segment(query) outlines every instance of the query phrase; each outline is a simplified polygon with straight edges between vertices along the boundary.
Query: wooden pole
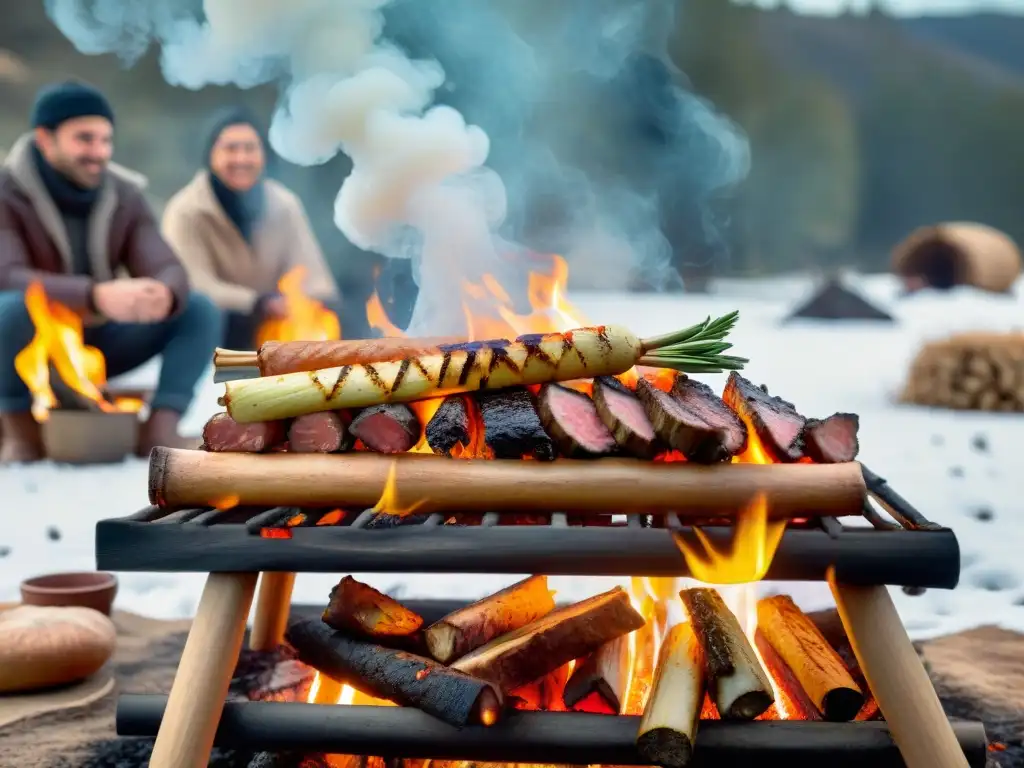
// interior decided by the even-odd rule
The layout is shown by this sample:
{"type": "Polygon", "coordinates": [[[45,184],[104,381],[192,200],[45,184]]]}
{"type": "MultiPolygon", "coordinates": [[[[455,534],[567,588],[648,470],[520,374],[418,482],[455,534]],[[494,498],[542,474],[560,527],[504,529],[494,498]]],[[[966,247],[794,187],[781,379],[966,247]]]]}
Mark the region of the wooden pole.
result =
{"type": "Polygon", "coordinates": [[[908,636],[885,586],[855,587],[837,583],[834,570],[829,569],[828,579],[844,626],[861,669],[888,725],[891,734],[908,768],[968,768],[968,763],[925,669],[908,636]]]}
{"type": "Polygon", "coordinates": [[[256,601],[256,610],[249,639],[249,649],[256,651],[271,651],[278,647],[283,641],[290,611],[291,598],[295,579],[295,573],[285,572],[265,572],[261,574],[256,601]]]}
{"type": "Polygon", "coordinates": [[[337,507],[359,509],[375,506],[390,485],[398,507],[419,512],[443,511],[447,513],[485,509],[498,512],[545,511],[579,511],[586,514],[675,511],[682,517],[735,517],[760,494],[764,494],[771,518],[861,515],[866,492],[860,465],[855,462],[836,464],[722,464],[707,466],[622,459],[535,461],[507,460],[454,460],[440,456],[417,454],[388,455],[360,452],[345,454],[288,454],[219,453],[156,447],[150,456],[149,487],[151,503],[164,507],[204,506],[226,497],[243,506],[337,507]]]}
{"type": "Polygon", "coordinates": [[[205,768],[208,764],[221,713],[240,650],[257,579],[257,573],[210,573],[208,577],[188,636],[168,699],[167,708],[152,751],[149,768],[205,768]]]}

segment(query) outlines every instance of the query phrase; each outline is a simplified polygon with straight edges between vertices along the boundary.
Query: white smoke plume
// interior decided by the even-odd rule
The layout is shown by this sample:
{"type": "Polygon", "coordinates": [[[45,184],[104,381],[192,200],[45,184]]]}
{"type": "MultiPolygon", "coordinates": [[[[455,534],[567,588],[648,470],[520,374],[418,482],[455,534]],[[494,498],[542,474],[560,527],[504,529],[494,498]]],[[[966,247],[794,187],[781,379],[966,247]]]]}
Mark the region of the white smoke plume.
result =
{"type": "MultiPolygon", "coordinates": [[[[335,206],[335,223],[355,246],[393,257],[410,257],[420,291],[408,332],[416,334],[457,334],[465,331],[463,312],[453,298],[461,277],[474,280],[486,272],[503,276],[516,271],[515,250],[501,236],[509,202],[504,181],[486,165],[491,148],[487,133],[449,106],[435,104],[435,96],[445,83],[445,73],[435,59],[415,60],[385,38],[385,11],[438,17],[455,30],[453,13],[482,22],[487,0],[442,3],[375,0],[45,0],[49,17],[80,51],[92,54],[114,52],[131,64],[154,42],[160,44],[162,72],[169,83],[195,89],[211,84],[247,87],[277,81],[283,92],[269,131],[272,148],[285,159],[300,165],[320,165],[341,151],[351,159],[352,171],[341,183],[335,206]]],[[[631,271],[664,272],[672,256],[656,215],[657,189],[634,190],[607,181],[598,195],[587,178],[555,162],[539,142],[522,142],[523,157],[510,165],[517,197],[557,189],[563,205],[573,207],[559,241],[573,264],[574,249],[622,286],[631,271]]],[[[647,45],[644,37],[664,26],[664,18],[652,21],[650,8],[670,6],[655,0],[564,0],[563,32],[573,31],[573,40],[557,39],[487,75],[495,80],[478,89],[487,101],[513,89],[532,64],[534,90],[519,94],[522,110],[549,73],[581,70],[605,81],[620,71],[630,53],[647,45]]],[[[696,126],[720,164],[694,194],[702,197],[746,174],[746,143],[729,123],[691,96],[688,114],[670,114],[668,122],[696,126]]],[[[463,24],[461,42],[487,56],[485,31],[463,24]]],[[[675,172],[665,157],[649,173],[675,172]]]]}

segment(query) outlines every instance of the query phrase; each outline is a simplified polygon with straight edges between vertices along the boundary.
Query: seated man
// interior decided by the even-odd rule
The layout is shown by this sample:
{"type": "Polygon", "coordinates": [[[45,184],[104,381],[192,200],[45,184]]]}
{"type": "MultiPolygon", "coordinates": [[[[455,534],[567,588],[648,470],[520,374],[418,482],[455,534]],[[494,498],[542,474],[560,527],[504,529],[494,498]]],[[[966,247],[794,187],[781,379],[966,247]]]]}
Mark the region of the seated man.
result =
{"type": "Polygon", "coordinates": [[[187,409],[222,332],[222,315],[212,302],[197,294],[190,294],[185,270],[159,233],[135,174],[111,165],[114,116],[104,95],[84,84],[69,82],[43,88],[37,97],[32,116],[33,133],[23,136],[12,148],[0,173],[0,461],[32,461],[43,456],[39,427],[30,413],[31,393],[14,368],[15,355],[32,341],[35,328],[24,304],[26,286],[38,280],[48,296],[84,317],[84,343],[97,347],[106,357],[108,377],[119,375],[161,354],[163,364],[148,420],[141,426],[138,452],[145,457],[155,445],[183,447],[177,428],[181,414],[187,409]]]}
{"type": "Polygon", "coordinates": [[[266,148],[260,131],[247,111],[231,107],[216,115],[208,137],[203,169],[167,203],[163,220],[163,233],[185,265],[193,285],[211,297],[227,314],[224,347],[245,349],[253,346],[255,334],[262,320],[285,315],[287,309],[282,297],[276,293],[278,280],[295,266],[306,267],[304,293],[337,308],[338,291],[299,198],[281,184],[265,178],[266,148]]]}

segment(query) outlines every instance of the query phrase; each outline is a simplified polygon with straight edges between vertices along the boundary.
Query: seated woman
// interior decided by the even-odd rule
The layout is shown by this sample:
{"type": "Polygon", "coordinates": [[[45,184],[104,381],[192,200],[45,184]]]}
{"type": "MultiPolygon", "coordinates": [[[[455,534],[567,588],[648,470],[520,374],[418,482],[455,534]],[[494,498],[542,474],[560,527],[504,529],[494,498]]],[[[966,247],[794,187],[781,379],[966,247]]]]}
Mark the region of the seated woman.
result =
{"type": "Polygon", "coordinates": [[[267,145],[253,118],[244,109],[230,108],[217,114],[209,135],[203,169],[166,204],[162,232],[185,266],[194,289],[208,296],[227,313],[224,347],[250,349],[261,321],[286,314],[284,299],[277,293],[277,281],[287,272],[298,265],[306,268],[305,293],[336,308],[339,294],[298,196],[279,183],[264,177],[267,145]]]}

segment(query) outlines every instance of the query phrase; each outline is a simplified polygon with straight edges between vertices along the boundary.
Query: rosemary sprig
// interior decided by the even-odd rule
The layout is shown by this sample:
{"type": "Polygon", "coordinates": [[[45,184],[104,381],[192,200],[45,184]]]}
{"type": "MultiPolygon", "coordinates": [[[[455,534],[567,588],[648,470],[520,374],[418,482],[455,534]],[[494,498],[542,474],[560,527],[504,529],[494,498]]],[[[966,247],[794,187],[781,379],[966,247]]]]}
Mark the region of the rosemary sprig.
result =
{"type": "Polygon", "coordinates": [[[714,320],[710,316],[704,321],[677,332],[642,340],[643,354],[637,363],[646,366],[669,368],[688,373],[714,373],[730,370],[742,370],[748,359],[722,354],[733,346],[723,340],[734,327],[739,318],[739,311],[734,311],[714,320]]]}

